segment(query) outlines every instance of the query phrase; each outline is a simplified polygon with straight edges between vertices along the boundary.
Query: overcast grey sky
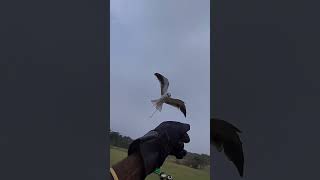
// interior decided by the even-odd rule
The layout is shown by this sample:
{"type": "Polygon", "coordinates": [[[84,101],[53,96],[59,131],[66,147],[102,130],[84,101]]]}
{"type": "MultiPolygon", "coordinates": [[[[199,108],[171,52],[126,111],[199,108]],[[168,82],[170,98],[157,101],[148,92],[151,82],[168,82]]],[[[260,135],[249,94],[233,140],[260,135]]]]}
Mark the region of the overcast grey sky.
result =
{"type": "Polygon", "coordinates": [[[141,0],[111,0],[111,20],[110,24],[111,36],[111,51],[110,60],[111,68],[110,75],[111,117],[110,123],[111,129],[134,138],[138,138],[164,121],[171,120],[189,123],[191,127],[189,134],[192,141],[185,146],[188,151],[210,154],[209,136],[210,100],[210,13],[209,0],[163,0],[159,1],[141,0]],[[160,98],[160,85],[153,73],[159,72],[168,78],[170,83],[169,90],[174,98],[185,100],[187,111],[187,118],[177,109],[165,104],[161,113],[157,112],[151,120],[147,118],[154,110],[150,100],[160,98]]]}

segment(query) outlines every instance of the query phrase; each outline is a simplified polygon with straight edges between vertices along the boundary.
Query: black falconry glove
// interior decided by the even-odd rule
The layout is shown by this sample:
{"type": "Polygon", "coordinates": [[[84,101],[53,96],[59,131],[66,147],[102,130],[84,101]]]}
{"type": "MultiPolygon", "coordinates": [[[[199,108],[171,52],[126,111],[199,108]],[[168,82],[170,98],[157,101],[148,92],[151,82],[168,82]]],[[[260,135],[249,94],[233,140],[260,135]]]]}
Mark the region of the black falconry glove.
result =
{"type": "Polygon", "coordinates": [[[128,155],[137,152],[141,155],[144,165],[145,172],[145,176],[153,172],[156,168],[160,168],[168,155],[174,155],[177,159],[181,159],[188,153],[184,148],[184,143],[190,142],[190,139],[187,133],[190,129],[190,125],[178,122],[171,121],[167,121],[162,123],[157,127],[153,130],[149,131],[146,135],[133,141],[129,146],[128,155]]]}

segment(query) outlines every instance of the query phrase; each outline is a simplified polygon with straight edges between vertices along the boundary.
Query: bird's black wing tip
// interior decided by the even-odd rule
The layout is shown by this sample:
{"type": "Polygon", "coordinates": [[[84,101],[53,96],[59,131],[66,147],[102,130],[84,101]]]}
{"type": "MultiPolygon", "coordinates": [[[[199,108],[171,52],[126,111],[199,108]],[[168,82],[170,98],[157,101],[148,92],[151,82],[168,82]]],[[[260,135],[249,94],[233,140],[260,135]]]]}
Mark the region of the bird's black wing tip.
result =
{"type": "Polygon", "coordinates": [[[184,115],[186,119],[186,108],[185,107],[181,107],[179,108],[182,113],[184,114],[184,115]]]}

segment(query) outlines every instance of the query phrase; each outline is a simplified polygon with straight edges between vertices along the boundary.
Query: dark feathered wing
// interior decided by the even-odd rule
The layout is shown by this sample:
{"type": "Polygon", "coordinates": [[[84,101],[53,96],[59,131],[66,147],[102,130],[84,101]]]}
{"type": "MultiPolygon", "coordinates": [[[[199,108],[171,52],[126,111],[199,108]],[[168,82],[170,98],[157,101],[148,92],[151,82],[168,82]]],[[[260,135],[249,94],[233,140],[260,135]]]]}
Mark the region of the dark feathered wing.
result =
{"type": "Polygon", "coordinates": [[[164,95],[167,91],[169,86],[169,82],[167,78],[166,78],[162,75],[158,73],[153,74],[156,76],[160,83],[161,91],[161,95],[164,95]]]}
{"type": "Polygon", "coordinates": [[[241,142],[235,143],[230,143],[226,142],[228,143],[224,143],[223,147],[226,155],[229,159],[231,161],[232,161],[237,168],[238,171],[241,177],[243,177],[243,171],[244,161],[244,157],[243,153],[242,144],[241,142]]]}
{"type": "Polygon", "coordinates": [[[211,143],[215,145],[220,152],[223,149],[226,155],[230,161],[232,161],[237,168],[239,173],[241,177],[243,177],[244,157],[243,152],[242,143],[238,134],[238,133],[242,133],[241,132],[238,128],[231,124],[223,120],[215,119],[211,119],[210,125],[211,127],[211,134],[210,132],[211,139],[211,143]]]}
{"type": "Polygon", "coordinates": [[[186,109],[185,104],[182,100],[171,98],[166,98],[165,101],[165,103],[173,106],[178,108],[184,115],[186,118],[186,109]]]}

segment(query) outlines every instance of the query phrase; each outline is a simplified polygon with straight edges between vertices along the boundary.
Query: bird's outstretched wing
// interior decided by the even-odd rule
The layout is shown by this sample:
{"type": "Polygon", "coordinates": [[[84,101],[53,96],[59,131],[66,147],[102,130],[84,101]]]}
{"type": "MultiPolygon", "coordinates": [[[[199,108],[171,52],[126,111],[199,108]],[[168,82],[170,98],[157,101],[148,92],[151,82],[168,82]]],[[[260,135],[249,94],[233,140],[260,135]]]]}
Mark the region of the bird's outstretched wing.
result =
{"type": "Polygon", "coordinates": [[[210,123],[211,133],[210,132],[211,139],[211,143],[215,145],[220,152],[223,149],[225,153],[229,160],[233,162],[237,169],[241,177],[243,177],[244,157],[243,152],[242,143],[238,134],[238,133],[242,133],[241,132],[238,128],[231,124],[223,120],[212,118],[210,123]]]}
{"type": "Polygon", "coordinates": [[[178,108],[184,115],[186,118],[186,110],[185,103],[181,100],[167,97],[167,98],[164,99],[164,101],[165,103],[173,106],[178,108]]]}
{"type": "Polygon", "coordinates": [[[153,74],[156,76],[160,83],[161,91],[161,95],[164,95],[167,91],[169,86],[169,82],[167,78],[166,78],[162,75],[158,73],[153,74]]]}

